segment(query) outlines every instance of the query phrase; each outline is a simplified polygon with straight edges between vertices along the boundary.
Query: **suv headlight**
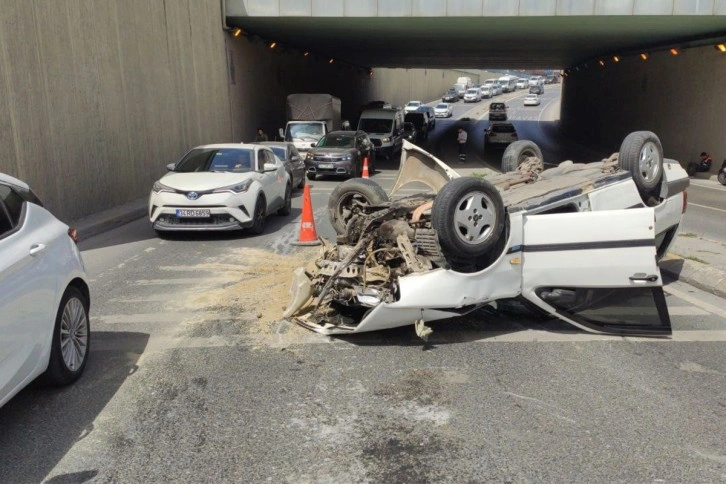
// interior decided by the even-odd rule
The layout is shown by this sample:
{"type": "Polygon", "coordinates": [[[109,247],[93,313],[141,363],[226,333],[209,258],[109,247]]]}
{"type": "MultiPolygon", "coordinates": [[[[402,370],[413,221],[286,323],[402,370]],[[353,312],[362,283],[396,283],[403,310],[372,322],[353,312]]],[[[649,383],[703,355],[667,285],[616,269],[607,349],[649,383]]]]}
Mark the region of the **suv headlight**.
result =
{"type": "Polygon", "coordinates": [[[348,161],[352,160],[352,156],[351,154],[347,154],[342,157],[343,162],[344,161],[348,161]]]}
{"type": "Polygon", "coordinates": [[[231,192],[236,193],[240,193],[245,192],[249,189],[252,184],[253,180],[252,179],[248,179],[233,185],[219,188],[212,191],[214,193],[231,192]]]}
{"type": "Polygon", "coordinates": [[[384,137],[382,140],[383,143],[387,143],[391,142],[391,138],[389,137],[384,137]]]}
{"type": "Polygon", "coordinates": [[[313,159],[314,155],[313,152],[309,151],[308,151],[306,155],[306,159],[310,160],[313,159]]]}
{"type": "Polygon", "coordinates": [[[153,185],[152,190],[153,192],[157,193],[164,192],[173,193],[176,191],[175,190],[163,184],[158,181],[155,181],[153,185]]]}

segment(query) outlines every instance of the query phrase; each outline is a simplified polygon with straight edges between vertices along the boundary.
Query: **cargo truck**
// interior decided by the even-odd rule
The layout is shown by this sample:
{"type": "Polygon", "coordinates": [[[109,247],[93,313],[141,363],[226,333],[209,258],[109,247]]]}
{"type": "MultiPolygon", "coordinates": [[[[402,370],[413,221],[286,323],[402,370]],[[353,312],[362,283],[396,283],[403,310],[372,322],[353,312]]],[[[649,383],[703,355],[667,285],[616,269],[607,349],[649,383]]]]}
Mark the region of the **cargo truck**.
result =
{"type": "Polygon", "coordinates": [[[329,132],[341,129],[341,102],[339,98],[329,94],[317,93],[288,94],[286,107],[287,111],[287,123],[285,128],[280,128],[279,134],[285,141],[292,142],[299,151],[306,152],[311,148],[311,144],[315,143],[323,136],[329,132]]]}

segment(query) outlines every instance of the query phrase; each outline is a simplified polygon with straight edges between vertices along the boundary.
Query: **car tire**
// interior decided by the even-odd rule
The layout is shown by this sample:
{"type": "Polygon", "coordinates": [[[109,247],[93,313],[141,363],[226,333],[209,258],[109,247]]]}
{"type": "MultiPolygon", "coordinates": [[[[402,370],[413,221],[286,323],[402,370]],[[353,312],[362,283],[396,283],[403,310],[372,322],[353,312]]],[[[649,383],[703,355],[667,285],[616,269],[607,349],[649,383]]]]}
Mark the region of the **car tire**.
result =
{"type": "Polygon", "coordinates": [[[44,376],[49,383],[56,385],[67,385],[77,380],[83,372],[87,363],[90,349],[90,337],[89,302],[80,289],[74,286],[69,286],[63,295],[57,314],[51,344],[51,350],[48,367],[44,376]]]}
{"type": "Polygon", "coordinates": [[[291,211],[291,207],[292,189],[290,184],[287,184],[286,186],[284,198],[284,206],[277,210],[278,215],[283,216],[290,215],[291,211]]]}
{"type": "Polygon", "coordinates": [[[304,189],[304,188],[306,184],[306,176],[303,175],[300,181],[297,186],[298,189],[304,189]]]}
{"type": "Polygon", "coordinates": [[[479,261],[486,257],[502,236],[505,225],[505,212],[503,200],[497,189],[486,180],[475,177],[461,177],[450,181],[441,189],[434,200],[432,210],[432,226],[437,232],[442,251],[454,270],[467,271],[476,270],[479,261]]]}
{"type": "Polygon", "coordinates": [[[309,172],[305,174],[307,179],[312,181],[316,180],[316,174],[314,173],[309,172]]]}
{"type": "Polygon", "coordinates": [[[723,172],[725,171],[720,171],[717,177],[717,178],[720,184],[721,183],[722,185],[726,185],[726,173],[723,172]]]}
{"type": "Polygon", "coordinates": [[[622,169],[629,171],[644,201],[648,199],[659,188],[663,173],[663,150],[660,140],[654,133],[647,131],[635,131],[626,136],[621,145],[618,159],[619,165],[622,169]]]}
{"type": "Polygon", "coordinates": [[[253,218],[252,225],[249,229],[249,232],[255,235],[259,235],[264,232],[266,213],[266,203],[264,198],[258,195],[255,205],[253,218]]]}
{"type": "Polygon", "coordinates": [[[354,212],[357,205],[376,205],[388,201],[388,196],[378,183],[369,179],[357,178],[355,179],[347,180],[336,187],[331,194],[328,203],[328,209],[330,222],[337,234],[342,235],[345,233],[347,224],[354,212]]]}
{"type": "Polygon", "coordinates": [[[508,145],[505,150],[502,157],[502,172],[504,173],[516,171],[519,165],[528,157],[537,157],[543,162],[544,162],[542,153],[537,144],[532,141],[526,140],[518,140],[508,145]]]}

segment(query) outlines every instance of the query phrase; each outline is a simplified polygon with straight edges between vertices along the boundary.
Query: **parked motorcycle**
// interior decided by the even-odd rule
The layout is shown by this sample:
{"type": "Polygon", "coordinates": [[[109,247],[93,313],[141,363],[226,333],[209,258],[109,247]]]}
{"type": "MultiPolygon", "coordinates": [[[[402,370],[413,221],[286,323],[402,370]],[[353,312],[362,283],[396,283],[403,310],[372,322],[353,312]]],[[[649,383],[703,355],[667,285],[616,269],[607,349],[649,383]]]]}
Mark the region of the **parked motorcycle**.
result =
{"type": "Polygon", "coordinates": [[[725,159],[722,164],[721,168],[719,170],[717,177],[718,180],[721,184],[726,186],[726,159],[725,159]]]}

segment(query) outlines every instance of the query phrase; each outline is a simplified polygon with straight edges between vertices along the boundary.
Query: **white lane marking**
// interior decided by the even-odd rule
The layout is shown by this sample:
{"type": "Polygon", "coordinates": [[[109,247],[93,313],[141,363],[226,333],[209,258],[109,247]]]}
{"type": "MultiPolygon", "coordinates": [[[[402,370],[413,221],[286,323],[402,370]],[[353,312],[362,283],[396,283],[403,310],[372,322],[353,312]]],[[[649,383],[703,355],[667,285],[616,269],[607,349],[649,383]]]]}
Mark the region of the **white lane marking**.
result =
{"type": "MultiPolygon", "coordinates": [[[[504,394],[521,399],[528,401],[533,402],[538,405],[548,407],[555,410],[562,412],[564,409],[535,398],[516,394],[511,392],[503,392],[504,394]]],[[[570,423],[577,424],[577,421],[561,415],[557,413],[553,413],[554,416],[558,418],[566,421],[570,423]]]]}
{"type": "Polygon", "coordinates": [[[181,313],[175,312],[159,312],[157,313],[121,314],[103,315],[99,315],[91,318],[107,324],[135,324],[162,323],[177,323],[192,320],[202,319],[206,322],[211,321],[240,319],[240,315],[234,316],[229,313],[220,313],[216,314],[200,312],[185,312],[181,313]]]}
{"type": "Polygon", "coordinates": [[[131,285],[144,286],[175,285],[183,285],[188,284],[193,285],[222,284],[229,282],[230,278],[176,278],[174,279],[157,279],[145,280],[141,279],[136,281],[131,282],[131,285]]]}
{"type": "Polygon", "coordinates": [[[689,207],[692,206],[713,210],[726,213],[726,210],[708,206],[688,202],[687,206],[689,207]]]}
{"type": "Polygon", "coordinates": [[[678,290],[671,285],[663,287],[664,291],[670,294],[694,305],[695,306],[726,319],[726,311],[720,308],[696,298],[685,292],[678,290]]]}
{"type": "Polygon", "coordinates": [[[538,122],[542,122],[541,121],[542,116],[550,105],[555,102],[559,101],[559,100],[558,96],[547,103],[542,110],[541,110],[537,120],[538,122]]]}
{"type": "Polygon", "coordinates": [[[703,182],[700,183],[695,180],[691,180],[690,184],[696,186],[709,189],[720,191],[726,191],[726,187],[716,186],[712,186],[702,183],[703,182]]]}

